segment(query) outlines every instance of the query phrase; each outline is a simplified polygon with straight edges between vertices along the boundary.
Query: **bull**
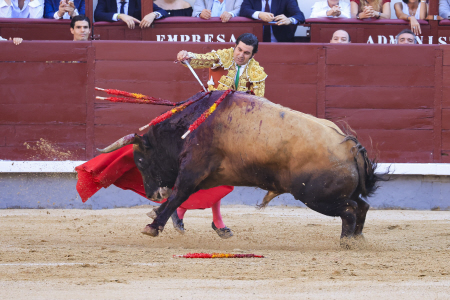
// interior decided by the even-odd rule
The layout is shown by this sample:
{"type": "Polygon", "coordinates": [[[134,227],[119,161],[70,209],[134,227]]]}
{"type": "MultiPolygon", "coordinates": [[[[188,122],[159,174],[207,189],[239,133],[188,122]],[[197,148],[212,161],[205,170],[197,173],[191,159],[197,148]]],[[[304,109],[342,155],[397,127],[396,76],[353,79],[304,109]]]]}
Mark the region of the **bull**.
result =
{"type": "MultiPolygon", "coordinates": [[[[376,182],[382,178],[375,174],[376,162],[369,159],[366,150],[354,136],[347,135],[333,122],[296,111],[271,102],[267,99],[240,92],[236,92],[226,97],[215,112],[185,139],[181,138],[191,124],[222,95],[223,91],[216,91],[191,105],[181,112],[162,122],[149,128],[148,132],[141,136],[134,134],[127,135],[99,152],[108,153],[128,144],[133,144],[135,163],[142,175],[147,199],[160,201],[168,196],[167,201],[154,211],[154,221],[143,229],[142,233],[157,237],[174,211],[196,191],[223,185],[257,187],[268,191],[259,207],[264,207],[275,197],[284,193],[289,193],[313,210],[328,216],[339,216],[342,220],[341,243],[347,238],[361,238],[369,204],[364,200],[376,190],[376,182]]],[[[187,100],[200,98],[204,93],[200,93],[187,100]]]]}

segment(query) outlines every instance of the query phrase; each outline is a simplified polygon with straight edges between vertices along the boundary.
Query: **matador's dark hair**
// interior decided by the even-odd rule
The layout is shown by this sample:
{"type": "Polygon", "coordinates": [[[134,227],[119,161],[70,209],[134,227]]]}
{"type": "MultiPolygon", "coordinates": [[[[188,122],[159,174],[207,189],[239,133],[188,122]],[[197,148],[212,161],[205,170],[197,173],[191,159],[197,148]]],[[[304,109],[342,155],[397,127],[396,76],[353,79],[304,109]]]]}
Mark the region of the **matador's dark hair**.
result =
{"type": "Polygon", "coordinates": [[[256,54],[258,51],[258,46],[259,42],[257,38],[254,34],[248,33],[244,33],[238,37],[236,41],[236,45],[238,45],[240,41],[247,45],[253,47],[253,50],[252,55],[256,54]]]}

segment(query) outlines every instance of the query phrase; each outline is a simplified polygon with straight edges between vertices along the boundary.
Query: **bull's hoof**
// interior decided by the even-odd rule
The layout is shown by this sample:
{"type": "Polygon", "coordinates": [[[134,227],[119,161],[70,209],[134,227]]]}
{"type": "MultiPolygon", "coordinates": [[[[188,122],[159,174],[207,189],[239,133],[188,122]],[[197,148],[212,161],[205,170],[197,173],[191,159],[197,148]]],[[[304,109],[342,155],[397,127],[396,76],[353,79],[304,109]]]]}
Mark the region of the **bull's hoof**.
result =
{"type": "Polygon", "coordinates": [[[340,240],[340,244],[341,248],[348,250],[349,250],[355,247],[355,240],[351,238],[347,237],[342,237],[340,240]]]}
{"type": "Polygon", "coordinates": [[[367,242],[363,234],[362,233],[358,235],[353,236],[355,237],[353,238],[358,242],[362,244],[365,244],[367,242]]]}
{"type": "Polygon", "coordinates": [[[159,230],[154,228],[149,225],[148,225],[140,232],[146,235],[148,235],[154,237],[158,236],[159,232],[159,230]]]}
{"type": "Polygon", "coordinates": [[[261,210],[265,208],[267,204],[266,205],[263,201],[263,203],[259,204],[256,205],[256,209],[261,210]]]}
{"type": "Polygon", "coordinates": [[[156,208],[153,209],[153,210],[146,214],[149,218],[154,219],[157,217],[156,208]]]}
{"type": "Polygon", "coordinates": [[[212,227],[216,232],[222,239],[227,239],[232,237],[233,235],[232,230],[227,227],[221,228],[217,228],[214,223],[213,221],[212,223],[212,227]]]}
{"type": "Polygon", "coordinates": [[[175,211],[171,216],[171,220],[172,218],[173,225],[176,231],[177,231],[181,234],[184,234],[185,232],[183,220],[179,218],[179,217],[176,210],[175,211]]]}
{"type": "Polygon", "coordinates": [[[341,248],[349,250],[354,249],[364,249],[362,248],[366,247],[366,241],[363,235],[361,235],[363,234],[351,237],[342,237],[340,241],[340,244],[341,248]]]}

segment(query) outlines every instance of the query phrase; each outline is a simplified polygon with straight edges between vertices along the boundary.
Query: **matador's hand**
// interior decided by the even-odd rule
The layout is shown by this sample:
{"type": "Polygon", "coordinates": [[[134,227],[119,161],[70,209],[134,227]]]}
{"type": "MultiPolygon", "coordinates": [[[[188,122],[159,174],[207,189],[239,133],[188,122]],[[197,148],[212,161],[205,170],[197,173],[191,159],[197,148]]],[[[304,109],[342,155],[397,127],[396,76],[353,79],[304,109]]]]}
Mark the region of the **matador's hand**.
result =
{"type": "Polygon", "coordinates": [[[186,61],[190,62],[190,58],[188,52],[185,50],[180,51],[177,55],[177,61],[181,62],[186,61]]]}

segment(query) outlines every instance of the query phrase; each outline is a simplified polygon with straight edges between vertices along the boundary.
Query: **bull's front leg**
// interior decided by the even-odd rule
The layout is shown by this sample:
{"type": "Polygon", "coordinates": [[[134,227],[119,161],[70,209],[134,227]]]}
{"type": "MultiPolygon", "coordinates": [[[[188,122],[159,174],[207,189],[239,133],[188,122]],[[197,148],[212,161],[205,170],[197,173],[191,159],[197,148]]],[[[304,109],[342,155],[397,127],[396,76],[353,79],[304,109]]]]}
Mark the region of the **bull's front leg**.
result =
{"type": "Polygon", "coordinates": [[[171,196],[167,200],[164,204],[165,204],[163,209],[158,211],[158,213],[151,224],[148,224],[141,232],[144,234],[155,237],[159,234],[160,230],[162,232],[168,220],[175,210],[184,202],[188,199],[192,192],[182,192],[177,188],[175,187],[173,192],[171,196]]]}

